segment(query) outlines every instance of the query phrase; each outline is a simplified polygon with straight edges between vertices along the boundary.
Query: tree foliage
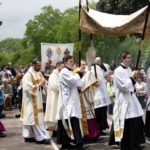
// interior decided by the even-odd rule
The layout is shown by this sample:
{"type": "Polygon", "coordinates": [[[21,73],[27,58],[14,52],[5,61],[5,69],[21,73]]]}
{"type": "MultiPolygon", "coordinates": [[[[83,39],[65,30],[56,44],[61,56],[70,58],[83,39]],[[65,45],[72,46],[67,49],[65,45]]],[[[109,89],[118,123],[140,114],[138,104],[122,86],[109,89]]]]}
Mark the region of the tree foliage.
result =
{"type": "Polygon", "coordinates": [[[99,2],[98,2],[96,7],[97,9],[98,10],[104,12],[110,13],[113,14],[124,14],[124,15],[133,13],[138,10],[147,5],[148,5],[149,0],[99,0],[99,2]]]}
{"type": "Polygon", "coordinates": [[[23,49],[22,40],[20,39],[7,38],[7,39],[0,41],[0,52],[6,52],[15,51],[23,49]]]}
{"type": "MultiPolygon", "coordinates": [[[[1,52],[0,57],[1,65],[10,62],[20,65],[19,64],[23,65],[27,64],[31,62],[33,58],[41,58],[40,50],[41,46],[40,47],[41,42],[52,43],[75,43],[74,52],[74,57],[77,62],[78,60],[78,31],[79,27],[78,14],[78,7],[69,8],[63,12],[57,9],[55,9],[50,6],[45,6],[40,14],[35,16],[34,19],[28,21],[26,25],[25,37],[22,39],[6,39],[0,42],[0,51],[5,51],[5,53],[1,52]]],[[[98,35],[93,36],[94,45],[96,49],[96,54],[101,57],[104,62],[109,63],[113,60],[117,61],[119,63],[118,57],[121,51],[129,50],[132,54],[134,63],[136,61],[137,51],[139,47],[139,41],[137,37],[133,36],[128,36],[123,38],[123,40],[117,37],[98,35]]],[[[100,0],[98,4],[97,3],[97,9],[101,10],[105,12],[120,14],[122,11],[122,14],[127,14],[126,10],[129,10],[128,13],[134,12],[136,10],[146,5],[147,1],[145,0],[141,1],[141,0],[130,0],[132,1],[126,0],[100,0]],[[137,2],[133,7],[130,11],[129,7],[131,7],[131,2],[133,5],[135,1],[137,2]]],[[[87,33],[82,33],[82,58],[85,59],[87,49],[90,45],[90,37],[87,33]]],[[[144,47],[144,51],[142,54],[141,64],[144,65],[145,60],[149,61],[149,57],[150,41],[146,41],[144,47]]],[[[96,4],[92,2],[91,7],[94,8],[96,4]]]]}
{"type": "Polygon", "coordinates": [[[40,54],[40,43],[42,42],[53,43],[57,42],[56,36],[57,32],[57,30],[62,20],[62,14],[58,9],[54,9],[50,6],[46,6],[42,9],[42,13],[34,17],[34,20],[29,20],[29,21],[26,26],[27,26],[26,33],[25,31],[25,36],[27,39],[29,44],[34,46],[35,53],[40,54]]]}

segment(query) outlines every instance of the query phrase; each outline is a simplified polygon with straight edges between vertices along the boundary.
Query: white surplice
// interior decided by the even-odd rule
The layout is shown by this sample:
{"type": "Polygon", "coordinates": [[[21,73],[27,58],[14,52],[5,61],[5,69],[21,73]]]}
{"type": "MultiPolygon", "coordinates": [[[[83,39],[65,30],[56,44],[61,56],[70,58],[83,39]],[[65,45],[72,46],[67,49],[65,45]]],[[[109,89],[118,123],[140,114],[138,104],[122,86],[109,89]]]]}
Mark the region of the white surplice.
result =
{"type": "MultiPolygon", "coordinates": [[[[111,102],[108,94],[107,91],[106,85],[103,73],[101,68],[97,65],[96,66],[96,70],[97,78],[99,82],[99,87],[96,87],[94,91],[94,107],[97,108],[103,107],[109,105],[111,102]]],[[[95,74],[95,70],[93,65],[91,68],[91,72],[95,74]]]]}
{"type": "Polygon", "coordinates": [[[82,82],[78,74],[74,74],[72,71],[67,68],[63,68],[60,73],[59,78],[60,83],[59,88],[59,95],[58,106],[56,118],[57,120],[68,119],[72,117],[81,118],[82,116],[80,102],[79,93],[77,88],[82,86],[82,82]]]}
{"type": "Polygon", "coordinates": [[[143,111],[141,106],[134,92],[134,87],[131,79],[130,76],[132,72],[130,68],[128,67],[124,68],[126,67],[119,66],[114,72],[114,83],[116,94],[116,99],[114,107],[113,116],[114,125],[115,139],[116,142],[120,142],[123,136],[124,126],[125,119],[134,118],[139,117],[143,115],[143,111]]]}
{"type": "Polygon", "coordinates": [[[147,94],[148,98],[147,107],[146,107],[149,112],[150,110],[150,66],[147,71],[147,84],[146,82],[147,94]]]}

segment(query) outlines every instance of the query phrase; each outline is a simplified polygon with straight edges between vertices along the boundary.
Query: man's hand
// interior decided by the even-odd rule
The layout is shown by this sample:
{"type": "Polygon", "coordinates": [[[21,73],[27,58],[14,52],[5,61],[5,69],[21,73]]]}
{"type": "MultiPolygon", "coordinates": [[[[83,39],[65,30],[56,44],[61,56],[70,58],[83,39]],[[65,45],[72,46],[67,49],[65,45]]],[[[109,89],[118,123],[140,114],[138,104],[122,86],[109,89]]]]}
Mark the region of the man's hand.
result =
{"type": "Polygon", "coordinates": [[[94,85],[95,87],[99,87],[100,85],[98,80],[94,85]]]}
{"type": "Polygon", "coordinates": [[[39,83],[39,87],[43,87],[45,85],[46,81],[44,80],[43,80],[39,83]]]}
{"type": "Polygon", "coordinates": [[[138,73],[140,72],[137,71],[133,71],[131,74],[131,78],[135,79],[136,78],[138,77],[138,73]]]}

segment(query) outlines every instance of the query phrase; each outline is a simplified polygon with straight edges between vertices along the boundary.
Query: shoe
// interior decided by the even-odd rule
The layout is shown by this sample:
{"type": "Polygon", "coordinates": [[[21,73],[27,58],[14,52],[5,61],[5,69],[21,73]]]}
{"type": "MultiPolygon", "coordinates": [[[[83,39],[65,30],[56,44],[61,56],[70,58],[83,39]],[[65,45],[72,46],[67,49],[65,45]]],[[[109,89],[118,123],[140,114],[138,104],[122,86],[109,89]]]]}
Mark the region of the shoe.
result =
{"type": "Polygon", "coordinates": [[[75,144],[76,144],[75,140],[74,140],[70,138],[69,137],[69,142],[75,144]]]}
{"type": "Polygon", "coordinates": [[[41,141],[36,141],[37,144],[47,144],[45,145],[50,144],[50,139],[45,139],[41,141]]]}
{"type": "Polygon", "coordinates": [[[20,114],[16,114],[15,117],[16,118],[20,118],[21,115],[20,114]]]}
{"type": "Polygon", "coordinates": [[[83,139],[84,144],[86,144],[93,143],[93,139],[85,139],[87,138],[83,139]]]}
{"type": "Polygon", "coordinates": [[[138,145],[134,147],[138,150],[143,150],[145,147],[145,145],[138,145]]]}
{"type": "Polygon", "coordinates": [[[69,144],[67,145],[62,145],[62,148],[61,146],[60,150],[69,149],[74,149],[78,148],[74,145],[69,144]]]}
{"type": "Polygon", "coordinates": [[[34,138],[24,138],[25,143],[31,143],[36,142],[36,139],[34,138]]]}
{"type": "Polygon", "coordinates": [[[85,138],[84,137],[83,142],[89,144],[87,143],[91,143],[91,139],[87,139],[85,138]]]}
{"type": "Polygon", "coordinates": [[[57,131],[55,129],[52,134],[52,137],[57,137],[57,131]]]}
{"type": "Polygon", "coordinates": [[[102,136],[106,136],[107,134],[105,132],[101,131],[100,134],[102,136]]]}
{"type": "Polygon", "coordinates": [[[150,137],[149,137],[145,135],[146,140],[150,141],[150,137]]]}
{"type": "Polygon", "coordinates": [[[85,146],[82,144],[78,144],[76,150],[85,150],[90,146],[85,146]]]}
{"type": "Polygon", "coordinates": [[[0,133],[0,138],[6,137],[6,134],[5,134],[1,132],[0,133]]]}
{"type": "Polygon", "coordinates": [[[76,149],[79,150],[84,150],[83,145],[79,145],[79,147],[78,145],[76,149]]]}
{"type": "Polygon", "coordinates": [[[7,117],[6,116],[5,114],[0,114],[0,119],[3,118],[7,117]]]}

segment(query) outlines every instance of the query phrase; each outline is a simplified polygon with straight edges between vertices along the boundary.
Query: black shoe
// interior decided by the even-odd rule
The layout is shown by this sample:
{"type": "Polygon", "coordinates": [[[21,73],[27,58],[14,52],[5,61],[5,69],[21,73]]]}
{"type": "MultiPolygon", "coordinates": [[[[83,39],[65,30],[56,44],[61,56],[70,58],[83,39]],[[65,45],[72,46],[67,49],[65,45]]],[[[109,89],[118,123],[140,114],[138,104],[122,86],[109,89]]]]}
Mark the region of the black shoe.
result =
{"type": "Polygon", "coordinates": [[[7,117],[6,116],[5,114],[0,114],[0,119],[3,118],[7,117]]]}
{"type": "Polygon", "coordinates": [[[102,136],[106,136],[107,134],[105,132],[101,131],[100,134],[102,136]]]}
{"type": "Polygon", "coordinates": [[[6,137],[6,134],[5,134],[1,132],[0,133],[0,138],[6,137]]]}
{"type": "Polygon", "coordinates": [[[90,146],[86,146],[82,144],[78,144],[76,150],[85,150],[90,146]]]}
{"type": "Polygon", "coordinates": [[[84,143],[87,144],[95,143],[99,142],[99,139],[90,139],[88,140],[84,140],[84,143]]]}
{"type": "Polygon", "coordinates": [[[74,145],[68,144],[66,145],[62,145],[62,148],[61,146],[60,150],[69,149],[76,149],[76,146],[74,145]]]}
{"type": "Polygon", "coordinates": [[[75,140],[71,139],[70,137],[68,141],[71,143],[76,144],[75,140]]]}
{"type": "Polygon", "coordinates": [[[52,137],[57,137],[57,133],[58,133],[55,129],[52,134],[52,137]]]}
{"type": "Polygon", "coordinates": [[[46,139],[41,141],[36,141],[37,144],[50,144],[50,139],[46,139]]]}
{"type": "Polygon", "coordinates": [[[143,150],[145,147],[145,145],[138,145],[134,147],[138,150],[143,150]]]}
{"type": "Polygon", "coordinates": [[[31,143],[36,142],[36,139],[34,138],[24,138],[25,143],[31,143]]]}
{"type": "Polygon", "coordinates": [[[78,145],[76,149],[79,150],[84,150],[83,145],[79,145],[79,147],[78,145]]]}
{"type": "Polygon", "coordinates": [[[16,114],[15,117],[16,118],[20,118],[21,115],[20,114],[16,114]]]}

